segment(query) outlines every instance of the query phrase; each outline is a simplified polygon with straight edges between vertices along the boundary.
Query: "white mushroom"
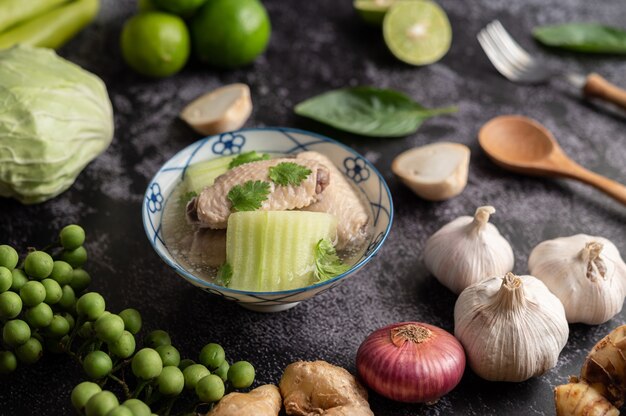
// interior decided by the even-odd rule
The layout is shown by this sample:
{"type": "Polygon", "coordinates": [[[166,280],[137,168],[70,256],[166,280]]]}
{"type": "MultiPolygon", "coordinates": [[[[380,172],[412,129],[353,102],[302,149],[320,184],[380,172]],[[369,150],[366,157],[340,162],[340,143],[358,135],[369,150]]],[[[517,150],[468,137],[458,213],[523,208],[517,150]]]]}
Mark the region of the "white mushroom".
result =
{"type": "Polygon", "coordinates": [[[396,176],[417,195],[425,199],[435,201],[445,200],[460,194],[467,184],[470,155],[470,151],[468,147],[462,144],[446,142],[440,142],[432,144],[413,148],[398,155],[393,161],[392,170],[396,176]]]}
{"type": "Polygon", "coordinates": [[[221,87],[203,95],[188,104],[180,113],[180,117],[194,129],[197,133],[208,135],[221,133],[238,129],[244,124],[251,114],[252,108],[252,104],[249,87],[245,84],[239,83],[235,83],[221,87]]]}

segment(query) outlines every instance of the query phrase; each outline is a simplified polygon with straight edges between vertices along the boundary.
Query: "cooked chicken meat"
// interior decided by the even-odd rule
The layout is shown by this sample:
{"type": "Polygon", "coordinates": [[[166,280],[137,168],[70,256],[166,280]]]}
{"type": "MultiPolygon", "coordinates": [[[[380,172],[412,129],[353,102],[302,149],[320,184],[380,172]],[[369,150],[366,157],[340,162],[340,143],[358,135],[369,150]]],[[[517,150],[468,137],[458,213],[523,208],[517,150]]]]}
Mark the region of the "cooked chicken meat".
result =
{"type": "Polygon", "coordinates": [[[329,168],[332,179],[324,191],[320,200],[302,209],[308,211],[331,213],[338,218],[338,241],[336,247],[339,250],[361,246],[368,237],[368,227],[369,215],[365,205],[345,177],[327,157],[317,152],[308,151],[297,154],[297,159],[301,161],[308,160],[316,161],[329,168]]]}
{"type": "Polygon", "coordinates": [[[243,184],[249,181],[267,181],[270,185],[270,193],[267,198],[262,204],[260,210],[274,211],[298,209],[304,208],[317,201],[330,182],[330,175],[329,168],[313,160],[298,160],[297,163],[311,170],[311,174],[297,186],[290,185],[284,186],[277,185],[269,179],[269,168],[284,162],[294,163],[294,159],[279,158],[245,164],[234,168],[217,178],[212,186],[205,188],[199,196],[190,201],[187,207],[188,219],[192,222],[197,222],[200,227],[219,229],[226,228],[228,219],[232,207],[227,195],[234,186],[243,184]]]}

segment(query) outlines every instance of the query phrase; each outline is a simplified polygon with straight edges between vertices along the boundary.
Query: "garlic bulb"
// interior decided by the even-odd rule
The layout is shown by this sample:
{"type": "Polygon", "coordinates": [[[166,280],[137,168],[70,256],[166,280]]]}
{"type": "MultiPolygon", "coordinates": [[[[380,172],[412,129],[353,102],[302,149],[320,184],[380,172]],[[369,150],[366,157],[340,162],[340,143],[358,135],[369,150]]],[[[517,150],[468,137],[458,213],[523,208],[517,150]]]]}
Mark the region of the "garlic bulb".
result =
{"type": "Polygon", "coordinates": [[[608,239],[582,234],[545,241],[535,247],[529,257],[529,269],[531,274],[543,281],[546,285],[563,303],[568,322],[573,323],[599,324],[607,321],[620,312],[625,298],[626,267],[616,247],[608,239]]]}
{"type": "Polygon", "coordinates": [[[555,365],[560,352],[565,345],[568,337],[569,329],[562,304],[541,281],[532,276],[518,276],[508,273],[503,278],[496,277],[474,285],[463,291],[456,302],[454,313],[455,325],[455,335],[464,347],[471,367],[475,373],[486,380],[520,382],[542,374],[555,365]]]}
{"type": "Polygon", "coordinates": [[[510,245],[501,235],[495,226],[488,223],[490,215],[496,212],[492,206],[482,206],[477,209],[474,217],[462,216],[445,225],[435,233],[427,240],[424,251],[424,261],[427,268],[442,284],[457,294],[473,284],[494,276],[500,276],[513,269],[514,261],[513,251],[510,245]]]}

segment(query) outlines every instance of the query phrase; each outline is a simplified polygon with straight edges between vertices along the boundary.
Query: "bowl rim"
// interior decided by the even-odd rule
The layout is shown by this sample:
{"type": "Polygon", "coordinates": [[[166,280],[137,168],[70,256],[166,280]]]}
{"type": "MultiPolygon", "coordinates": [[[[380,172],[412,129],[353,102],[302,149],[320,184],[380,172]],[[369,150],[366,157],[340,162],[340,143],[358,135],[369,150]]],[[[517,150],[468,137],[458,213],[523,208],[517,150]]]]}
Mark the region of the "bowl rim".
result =
{"type": "Polygon", "coordinates": [[[186,146],[167,159],[149,181],[142,202],[142,221],[145,233],[153,249],[166,264],[187,279],[202,287],[236,295],[253,296],[275,296],[296,294],[318,289],[338,281],[359,270],[376,255],[386,240],[390,232],[394,216],[394,206],[391,192],[383,176],[371,162],[351,147],[327,136],[301,129],[285,127],[266,126],[262,127],[245,128],[204,137],[186,146]],[[347,271],[330,279],[301,288],[279,291],[261,292],[240,290],[214,284],[196,276],[189,272],[177,262],[173,262],[162,253],[149,233],[146,204],[152,185],[164,170],[169,162],[183,153],[197,147],[202,142],[206,142],[216,137],[226,134],[253,131],[274,131],[304,134],[341,147],[353,155],[361,158],[365,163],[378,177],[381,184],[389,199],[389,221],[382,237],[365,257],[361,259],[347,271]]]}

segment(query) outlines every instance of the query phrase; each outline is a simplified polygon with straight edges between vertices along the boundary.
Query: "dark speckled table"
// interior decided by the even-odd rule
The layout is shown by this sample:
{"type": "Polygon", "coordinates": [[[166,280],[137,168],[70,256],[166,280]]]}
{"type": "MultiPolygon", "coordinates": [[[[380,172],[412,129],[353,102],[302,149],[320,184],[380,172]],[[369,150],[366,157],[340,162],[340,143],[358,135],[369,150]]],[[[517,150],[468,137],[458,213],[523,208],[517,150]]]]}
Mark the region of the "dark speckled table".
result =
{"type": "MultiPolygon", "coordinates": [[[[259,383],[277,382],[284,367],[294,360],[323,359],[355,371],[355,352],[368,333],[388,323],[410,320],[425,321],[452,331],[455,297],[426,272],[420,257],[426,237],[458,215],[471,214],[478,205],[491,204],[499,210],[492,220],[514,246],[517,273],[526,273],[529,250],[542,240],[582,232],[607,237],[626,255],[626,208],[590,188],[570,181],[526,178],[503,171],[490,163],[477,145],[476,134],[482,123],[499,114],[520,113],[538,119],[553,131],[567,153],[584,166],[626,183],[626,120],[618,114],[581,100],[565,86],[537,87],[512,85],[493,70],[475,40],[475,33],[492,19],[499,18],[524,46],[553,63],[580,72],[596,71],[625,87],[626,60],[622,58],[553,53],[535,45],[529,34],[534,25],[581,20],[623,25],[626,9],[622,0],[526,0],[439,1],[449,16],[455,33],[452,49],[440,63],[421,68],[410,67],[394,59],[386,49],[379,30],[361,25],[348,0],[291,1],[265,0],[274,28],[269,49],[252,67],[224,73],[193,64],[171,79],[155,81],[137,76],[124,66],[117,47],[121,23],[134,12],[133,0],[105,0],[97,22],[60,51],[62,55],[103,77],[115,108],[116,132],[113,145],[81,174],[72,189],[44,204],[26,207],[9,200],[0,200],[0,241],[20,246],[46,244],[65,223],[80,222],[88,231],[89,268],[94,278],[93,289],[104,293],[113,312],[133,305],[142,312],[147,329],[166,328],[184,355],[194,357],[206,341],[220,342],[232,359],[247,359],[256,365],[259,383]],[[140,208],[145,187],[160,165],[181,148],[200,138],[175,117],[184,104],[208,89],[238,81],[250,84],[255,108],[247,126],[293,126],[328,134],[355,148],[373,162],[385,176],[393,194],[397,216],[391,233],[379,256],[346,283],[284,313],[259,315],[207,294],[182,281],[153,252],[141,226],[140,208]],[[372,85],[403,90],[426,106],[459,105],[458,114],[429,120],[418,133],[402,139],[367,139],[331,131],[293,115],[293,106],[307,97],[345,85],[372,85]],[[467,144],[472,150],[469,184],[462,195],[445,203],[428,203],[417,198],[390,174],[392,158],[404,149],[445,139],[467,144]]],[[[372,393],[371,404],[376,415],[553,415],[552,388],[577,372],[588,349],[612,328],[626,321],[626,311],[601,326],[572,325],[569,340],[555,368],[541,377],[517,384],[484,382],[468,370],[459,386],[433,406],[395,404],[372,393]]],[[[71,415],[69,392],[82,378],[81,370],[68,359],[49,356],[32,368],[22,368],[9,380],[0,378],[0,415],[71,415]]]]}

